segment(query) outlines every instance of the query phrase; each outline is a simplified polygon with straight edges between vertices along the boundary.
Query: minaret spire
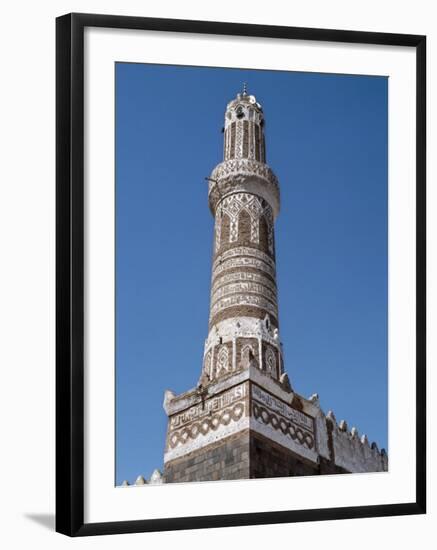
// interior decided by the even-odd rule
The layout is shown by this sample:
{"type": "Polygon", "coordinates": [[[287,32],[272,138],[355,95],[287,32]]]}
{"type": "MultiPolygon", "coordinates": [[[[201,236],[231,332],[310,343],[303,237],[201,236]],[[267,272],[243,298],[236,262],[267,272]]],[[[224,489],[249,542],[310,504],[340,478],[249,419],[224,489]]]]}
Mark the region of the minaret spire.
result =
{"type": "Polygon", "coordinates": [[[243,93],[238,93],[236,98],[228,103],[225,114],[224,137],[224,160],[239,159],[249,159],[259,161],[265,164],[266,160],[264,130],[264,116],[262,106],[257,101],[255,96],[247,94],[246,87],[246,83],[244,83],[243,93]]]}

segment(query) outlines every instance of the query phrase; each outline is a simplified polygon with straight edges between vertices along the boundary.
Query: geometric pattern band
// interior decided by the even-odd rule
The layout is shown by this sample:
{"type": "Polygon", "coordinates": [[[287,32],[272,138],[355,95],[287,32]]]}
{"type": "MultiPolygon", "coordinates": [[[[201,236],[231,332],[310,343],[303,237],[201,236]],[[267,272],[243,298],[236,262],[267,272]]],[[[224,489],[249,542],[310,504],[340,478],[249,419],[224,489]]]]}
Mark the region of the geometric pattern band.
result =
{"type": "Polygon", "coordinates": [[[225,260],[239,256],[254,257],[268,264],[271,268],[275,268],[275,263],[268,255],[261,251],[255,248],[240,246],[231,249],[219,255],[215,260],[213,264],[213,270],[219,266],[225,260]]]}
{"type": "Polygon", "coordinates": [[[276,303],[277,299],[276,291],[273,291],[269,288],[261,284],[252,282],[241,282],[225,284],[214,291],[211,296],[211,304],[213,304],[219,299],[231,294],[242,293],[249,293],[258,294],[270,300],[271,302],[276,303]]]}
{"type": "Polygon", "coordinates": [[[239,306],[252,306],[263,309],[275,317],[278,315],[277,304],[270,301],[263,296],[252,294],[233,294],[215,302],[210,309],[210,320],[219,312],[232,307],[239,306]]]}
{"type": "Polygon", "coordinates": [[[180,430],[171,433],[168,440],[170,448],[174,449],[177,445],[186,443],[189,440],[194,440],[200,435],[204,436],[211,431],[216,431],[221,425],[225,426],[229,425],[231,421],[238,421],[243,415],[245,411],[245,403],[242,401],[236,403],[231,407],[227,408],[212,415],[189,425],[180,430]]]}
{"type": "Polygon", "coordinates": [[[261,284],[267,287],[272,291],[276,293],[276,286],[274,282],[269,278],[262,274],[243,271],[238,271],[228,274],[224,274],[221,278],[216,280],[212,287],[212,293],[214,293],[218,288],[222,286],[230,283],[243,282],[252,282],[261,284]]]}
{"type": "Polygon", "coordinates": [[[295,425],[283,417],[274,413],[263,406],[255,402],[252,402],[252,414],[255,419],[262,422],[263,424],[271,426],[274,430],[282,432],[283,435],[288,436],[294,441],[296,441],[310,449],[314,449],[314,438],[310,433],[295,425]]]}
{"type": "Polygon", "coordinates": [[[264,261],[257,258],[242,256],[234,258],[230,258],[226,260],[214,267],[213,271],[212,276],[214,282],[220,274],[227,270],[238,268],[250,268],[258,270],[266,273],[274,279],[276,275],[274,268],[264,262],[264,261]]]}

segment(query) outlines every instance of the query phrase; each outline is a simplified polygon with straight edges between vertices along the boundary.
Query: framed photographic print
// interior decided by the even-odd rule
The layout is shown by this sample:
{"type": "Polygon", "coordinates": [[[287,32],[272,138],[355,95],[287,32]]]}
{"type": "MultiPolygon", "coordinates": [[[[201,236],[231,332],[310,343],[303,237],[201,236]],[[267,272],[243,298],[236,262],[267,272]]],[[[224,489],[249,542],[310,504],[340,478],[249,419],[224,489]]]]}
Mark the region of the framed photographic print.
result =
{"type": "Polygon", "coordinates": [[[425,513],[425,36],[84,14],[70,14],[57,18],[57,531],[72,536],[215,527],[425,513]]]}

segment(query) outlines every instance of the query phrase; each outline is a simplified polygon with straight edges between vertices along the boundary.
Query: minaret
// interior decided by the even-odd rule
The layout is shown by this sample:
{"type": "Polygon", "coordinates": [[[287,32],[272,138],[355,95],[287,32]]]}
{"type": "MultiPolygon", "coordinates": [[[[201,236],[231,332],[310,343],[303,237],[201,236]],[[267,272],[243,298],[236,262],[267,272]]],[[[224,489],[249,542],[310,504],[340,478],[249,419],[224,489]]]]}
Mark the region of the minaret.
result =
{"type": "Polygon", "coordinates": [[[164,408],[169,418],[164,456],[164,482],[179,482],[340,473],[355,471],[382,471],[387,469],[387,457],[374,444],[370,446],[365,435],[360,440],[354,427],[349,434],[345,421],[338,425],[332,412],[324,416],[316,393],[308,400],[294,392],[284,368],[283,354],[279,336],[278,297],[276,278],[274,223],[279,213],[280,197],[277,178],[266,162],[264,111],[255,96],[248,94],[245,85],[243,91],[226,106],[224,130],[224,160],[214,168],[209,178],[209,206],[215,220],[208,338],[205,342],[202,368],[197,386],[179,395],[167,390],[164,397],[164,408]]]}
{"type": "Polygon", "coordinates": [[[248,95],[245,89],[226,106],[224,136],[224,160],[213,171],[209,179],[209,205],[215,220],[214,244],[209,325],[209,334],[205,344],[203,367],[200,383],[204,386],[252,364],[276,380],[286,382],[279,336],[274,234],[274,222],[279,212],[279,187],[276,177],[265,161],[264,117],[262,108],[253,95],[248,95]]]}

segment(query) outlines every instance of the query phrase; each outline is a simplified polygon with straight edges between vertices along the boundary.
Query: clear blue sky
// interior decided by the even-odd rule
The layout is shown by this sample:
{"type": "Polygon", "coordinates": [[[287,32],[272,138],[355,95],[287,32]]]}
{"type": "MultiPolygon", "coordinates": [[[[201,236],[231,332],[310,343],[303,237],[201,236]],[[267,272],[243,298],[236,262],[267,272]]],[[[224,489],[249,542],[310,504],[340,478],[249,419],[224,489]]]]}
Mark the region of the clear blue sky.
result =
{"type": "Polygon", "coordinates": [[[127,478],[131,482],[141,473],[148,478],[155,467],[162,469],[167,418],[162,407],[165,388],[180,393],[196,385],[200,373],[204,340],[207,335],[213,229],[213,219],[208,209],[206,177],[222,159],[223,117],[226,104],[241,90],[243,80],[262,105],[265,113],[267,161],[278,176],[281,188],[281,212],[276,225],[276,242],[280,324],[286,367],[295,390],[305,396],[318,392],[323,410],[333,409],[338,421],[344,418],[381,447],[387,447],[387,78],[377,77],[147,65],[118,63],[116,67],[116,484],[127,478]]]}

